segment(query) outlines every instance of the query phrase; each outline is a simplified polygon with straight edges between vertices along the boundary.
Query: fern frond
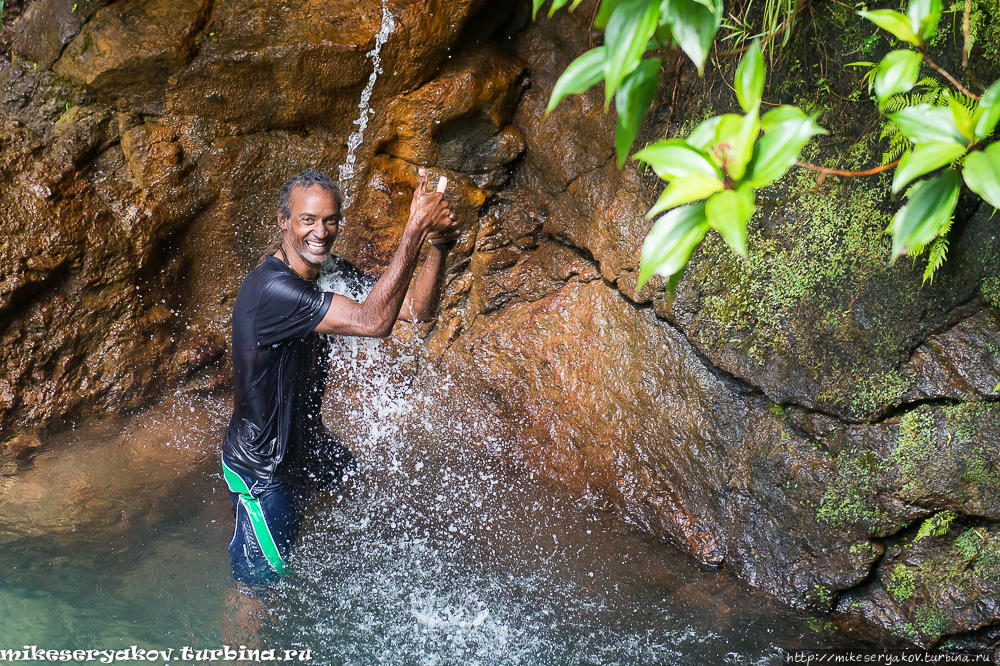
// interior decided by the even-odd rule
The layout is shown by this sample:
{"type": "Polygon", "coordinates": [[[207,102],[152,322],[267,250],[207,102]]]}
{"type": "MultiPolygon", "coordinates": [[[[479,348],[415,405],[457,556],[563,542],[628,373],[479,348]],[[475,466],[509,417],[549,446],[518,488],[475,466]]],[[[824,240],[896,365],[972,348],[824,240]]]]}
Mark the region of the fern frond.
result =
{"type": "Polygon", "coordinates": [[[953,217],[943,226],[938,236],[934,241],[929,253],[928,262],[923,275],[922,285],[929,281],[933,284],[933,278],[937,270],[941,268],[946,259],[949,246],[947,236],[953,221],[953,217]]]}
{"type": "Polygon", "coordinates": [[[952,511],[944,511],[934,515],[923,521],[914,540],[915,541],[932,536],[944,536],[948,531],[951,523],[958,515],[952,511]]]}

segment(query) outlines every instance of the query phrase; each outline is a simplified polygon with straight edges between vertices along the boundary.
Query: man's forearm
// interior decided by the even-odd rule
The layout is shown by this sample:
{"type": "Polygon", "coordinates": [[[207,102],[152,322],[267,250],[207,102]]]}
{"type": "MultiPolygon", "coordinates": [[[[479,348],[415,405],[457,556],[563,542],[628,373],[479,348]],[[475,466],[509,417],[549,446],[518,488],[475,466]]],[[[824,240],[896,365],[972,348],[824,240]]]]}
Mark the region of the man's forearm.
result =
{"type": "Polygon", "coordinates": [[[448,250],[440,250],[432,244],[429,253],[406,295],[400,318],[410,321],[421,322],[431,321],[436,315],[440,300],[445,272],[446,259],[448,250]]]}
{"type": "Polygon", "coordinates": [[[357,310],[361,325],[372,332],[376,338],[389,335],[398,316],[407,292],[407,287],[412,276],[426,232],[411,224],[407,224],[401,241],[387,269],[379,279],[365,301],[357,310]]]}

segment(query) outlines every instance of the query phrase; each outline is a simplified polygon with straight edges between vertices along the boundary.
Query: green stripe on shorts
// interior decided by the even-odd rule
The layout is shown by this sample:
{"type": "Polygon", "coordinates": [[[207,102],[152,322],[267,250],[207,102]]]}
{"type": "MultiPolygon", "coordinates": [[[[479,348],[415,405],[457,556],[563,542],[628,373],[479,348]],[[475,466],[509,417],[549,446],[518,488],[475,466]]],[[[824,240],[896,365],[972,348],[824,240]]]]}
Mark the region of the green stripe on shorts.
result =
{"type": "Polygon", "coordinates": [[[226,465],[223,460],[224,477],[230,490],[240,496],[240,501],[246,511],[256,538],[266,559],[279,575],[284,574],[284,565],[278,548],[267,525],[259,500],[252,496],[249,489],[243,479],[226,465]]]}

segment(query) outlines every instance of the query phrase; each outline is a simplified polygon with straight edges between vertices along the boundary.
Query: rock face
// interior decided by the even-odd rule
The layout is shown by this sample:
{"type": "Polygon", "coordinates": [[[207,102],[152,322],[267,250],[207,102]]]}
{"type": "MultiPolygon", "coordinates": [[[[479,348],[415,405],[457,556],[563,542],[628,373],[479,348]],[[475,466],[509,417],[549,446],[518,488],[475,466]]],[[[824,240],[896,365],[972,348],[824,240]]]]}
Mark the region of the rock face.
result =
{"type": "MultiPolygon", "coordinates": [[[[148,407],[168,386],[207,391],[227,385],[229,316],[240,281],[273,236],[275,197],[285,177],[308,166],[341,175],[350,208],[335,251],[374,273],[390,261],[421,165],[445,176],[466,231],[449,261],[447,285],[439,321],[415,331],[424,352],[398,380],[422,389],[483,447],[599,501],[789,604],[830,612],[845,626],[877,626],[925,646],[959,634],[981,642],[1000,621],[996,553],[1000,500],[996,387],[1000,379],[1000,247],[989,207],[964,203],[952,232],[949,259],[931,284],[922,285],[923,260],[887,266],[890,202],[886,180],[823,181],[798,171],[775,184],[751,225],[750,258],[741,262],[711,233],[670,300],[654,282],[635,292],[640,247],[651,223],[643,218],[663,184],[631,163],[619,172],[613,158],[614,118],[605,115],[599,90],[567,99],[546,119],[542,115],[559,72],[595,42],[589,28],[595,2],[531,23],[530,3],[189,0],[95,0],[70,7],[60,0],[33,0],[11,26],[11,63],[0,70],[0,315],[0,419],[3,474],[22,470],[0,498],[19,517],[43,465],[58,465],[50,428],[58,419],[148,407]],[[448,394],[435,385],[444,372],[459,379],[448,394]]],[[[703,116],[736,108],[728,87],[676,67],[666,73],[639,143],[682,134],[703,116]]],[[[860,139],[859,120],[829,107],[821,118],[848,147],[860,139]]],[[[765,95],[790,102],[810,87],[791,73],[765,95]]],[[[834,148],[813,149],[812,162],[836,158],[834,148]]],[[[837,9],[818,34],[839,31],[837,9]]],[[[867,159],[864,142],[845,153],[867,159]]],[[[330,423],[350,440],[352,424],[330,423]]],[[[24,530],[31,516],[2,529],[24,530]]],[[[836,96],[853,92],[848,76],[836,96]]]]}

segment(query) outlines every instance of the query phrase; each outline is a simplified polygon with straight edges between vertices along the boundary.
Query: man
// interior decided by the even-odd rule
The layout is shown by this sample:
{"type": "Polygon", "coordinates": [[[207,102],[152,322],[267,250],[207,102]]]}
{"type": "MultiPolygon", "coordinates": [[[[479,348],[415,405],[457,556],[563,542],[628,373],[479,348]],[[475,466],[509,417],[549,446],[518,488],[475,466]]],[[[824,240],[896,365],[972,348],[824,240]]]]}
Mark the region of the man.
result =
{"type": "Polygon", "coordinates": [[[224,475],[233,501],[236,526],[229,548],[235,580],[253,588],[274,582],[282,573],[300,525],[304,503],[313,489],[343,481],[352,470],[353,456],[326,431],[321,422],[321,403],[328,371],[323,334],[375,337],[388,337],[397,319],[426,322],[436,315],[446,256],[460,232],[450,205],[442,197],[448,181],[442,176],[435,192],[425,192],[427,174],[421,169],[403,236],[389,266],[362,304],[316,288],[321,264],[327,259],[339,231],[341,198],[335,182],[312,168],[287,179],[279,195],[278,220],[281,236],[258,266],[243,281],[233,311],[233,366],[236,386],[233,415],[224,438],[222,458],[224,475]],[[433,244],[421,270],[408,289],[424,240],[433,244]]]}

